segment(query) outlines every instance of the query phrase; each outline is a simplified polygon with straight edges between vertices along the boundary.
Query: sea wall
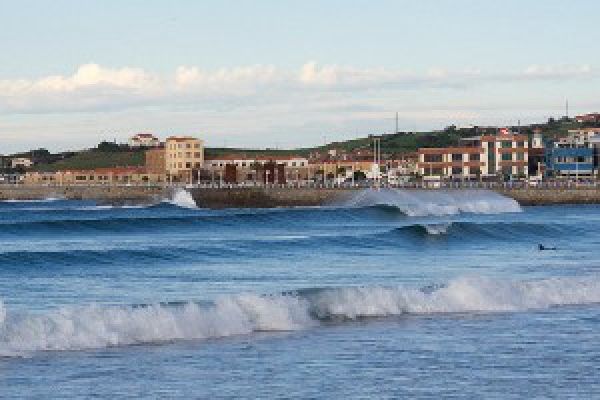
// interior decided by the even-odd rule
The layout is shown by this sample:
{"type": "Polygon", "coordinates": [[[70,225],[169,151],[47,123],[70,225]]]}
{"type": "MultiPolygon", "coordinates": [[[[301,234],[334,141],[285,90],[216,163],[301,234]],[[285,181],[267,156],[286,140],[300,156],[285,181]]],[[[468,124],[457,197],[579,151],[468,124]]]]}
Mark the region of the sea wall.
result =
{"type": "MultiPolygon", "coordinates": [[[[189,190],[198,207],[213,208],[256,208],[314,206],[328,205],[343,202],[362,189],[302,188],[194,188],[189,190]]],[[[50,198],[59,198],[81,200],[94,200],[100,203],[111,204],[143,204],[154,203],[171,196],[174,189],[148,186],[76,186],[60,187],[17,185],[0,185],[0,200],[40,200],[50,198]]],[[[600,189],[592,188],[545,189],[537,188],[520,188],[518,189],[495,189],[498,193],[514,199],[522,205],[585,204],[600,204],[600,189]]],[[[440,189],[402,189],[407,191],[414,190],[436,191],[440,189]]],[[[459,189],[442,189],[446,190],[461,190],[459,189]]]]}
{"type": "Polygon", "coordinates": [[[24,185],[0,185],[0,200],[41,200],[51,198],[55,198],[77,200],[94,200],[100,203],[120,204],[135,203],[148,203],[158,201],[168,196],[168,190],[162,187],[122,186],[46,186],[24,185]]]}
{"type": "Polygon", "coordinates": [[[500,189],[495,191],[498,193],[514,199],[520,204],[525,206],[546,205],[569,204],[600,204],[600,189],[596,188],[568,188],[568,189],[554,188],[550,189],[528,188],[522,189],[500,189]]]}
{"type": "MultiPolygon", "coordinates": [[[[261,208],[293,206],[315,206],[335,204],[350,198],[360,189],[279,188],[234,188],[230,189],[192,189],[191,193],[199,207],[214,208],[252,208],[257,207],[261,208]]],[[[519,188],[517,189],[495,189],[500,194],[512,198],[522,205],[585,204],[600,204],[600,189],[589,188],[551,189],[527,188],[519,188]]],[[[402,189],[409,191],[419,190],[434,191],[440,189],[402,189]]],[[[460,189],[442,189],[446,190],[462,190],[460,189]]]]}
{"type": "Polygon", "coordinates": [[[199,207],[212,208],[260,208],[283,207],[319,206],[337,203],[349,198],[349,197],[359,189],[303,188],[238,188],[204,189],[200,188],[189,190],[199,207]]]}

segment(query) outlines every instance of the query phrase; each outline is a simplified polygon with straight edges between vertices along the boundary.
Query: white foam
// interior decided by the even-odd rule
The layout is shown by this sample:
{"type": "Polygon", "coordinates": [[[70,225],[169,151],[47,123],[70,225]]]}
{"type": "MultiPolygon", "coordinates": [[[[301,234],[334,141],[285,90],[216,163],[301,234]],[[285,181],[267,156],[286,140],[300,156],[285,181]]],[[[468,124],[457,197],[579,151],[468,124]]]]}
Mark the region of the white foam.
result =
{"type": "Polygon", "coordinates": [[[187,190],[183,189],[178,189],[167,202],[174,205],[184,208],[194,209],[198,208],[196,203],[191,194],[187,190]]]}
{"type": "Polygon", "coordinates": [[[457,214],[462,212],[486,214],[517,212],[522,211],[518,203],[514,200],[489,190],[415,190],[387,189],[375,190],[370,189],[359,192],[343,205],[351,207],[365,207],[383,205],[395,207],[410,217],[425,216],[440,216],[457,214]]]}
{"type": "Polygon", "coordinates": [[[258,331],[282,331],[304,329],[318,325],[321,319],[394,316],[409,313],[416,314],[515,311],[546,308],[561,305],[600,303],[600,277],[590,276],[577,278],[556,278],[533,281],[515,281],[470,277],[452,280],[445,286],[429,291],[403,287],[358,287],[327,289],[303,296],[280,295],[264,296],[253,294],[231,295],[218,298],[212,306],[202,306],[192,303],[179,307],[155,305],[144,307],[112,307],[97,305],[82,307],[65,307],[42,314],[10,315],[0,302],[0,356],[24,356],[36,351],[78,350],[111,346],[221,337],[246,334],[258,331]]]}
{"type": "Polygon", "coordinates": [[[437,224],[424,224],[423,226],[426,230],[427,233],[431,235],[441,235],[446,234],[448,230],[452,224],[450,223],[439,223],[437,224]]]}
{"type": "Polygon", "coordinates": [[[0,204],[1,202],[8,203],[36,203],[53,202],[58,201],[65,200],[65,198],[53,197],[47,197],[49,198],[39,199],[31,199],[27,200],[21,199],[14,199],[0,200],[0,204]]]}

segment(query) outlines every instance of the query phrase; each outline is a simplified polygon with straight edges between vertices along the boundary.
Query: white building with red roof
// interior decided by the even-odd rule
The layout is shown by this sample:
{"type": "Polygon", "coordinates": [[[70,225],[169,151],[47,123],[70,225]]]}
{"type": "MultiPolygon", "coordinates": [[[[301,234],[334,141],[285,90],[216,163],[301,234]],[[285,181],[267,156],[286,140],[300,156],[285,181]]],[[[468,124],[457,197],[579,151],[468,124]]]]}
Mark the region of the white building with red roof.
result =
{"type": "Polygon", "coordinates": [[[128,143],[130,147],[157,147],[161,145],[160,141],[157,137],[150,133],[138,133],[130,138],[128,143]]]}

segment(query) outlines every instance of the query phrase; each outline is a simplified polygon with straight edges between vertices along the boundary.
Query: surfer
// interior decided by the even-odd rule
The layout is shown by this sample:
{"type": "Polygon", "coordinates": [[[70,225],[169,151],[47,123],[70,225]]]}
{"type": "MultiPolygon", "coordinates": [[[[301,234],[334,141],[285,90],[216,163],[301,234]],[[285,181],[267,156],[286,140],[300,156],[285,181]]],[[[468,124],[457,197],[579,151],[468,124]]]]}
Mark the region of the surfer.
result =
{"type": "Polygon", "coordinates": [[[539,245],[538,243],[538,249],[539,251],[550,250],[556,250],[556,247],[547,247],[540,243],[539,245]]]}

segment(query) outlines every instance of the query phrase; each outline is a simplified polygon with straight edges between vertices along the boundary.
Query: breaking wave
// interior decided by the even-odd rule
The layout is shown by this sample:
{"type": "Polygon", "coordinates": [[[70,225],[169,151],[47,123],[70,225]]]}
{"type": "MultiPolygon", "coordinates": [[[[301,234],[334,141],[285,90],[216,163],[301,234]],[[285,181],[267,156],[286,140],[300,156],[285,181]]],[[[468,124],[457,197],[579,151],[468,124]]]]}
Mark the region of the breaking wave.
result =
{"type": "Polygon", "coordinates": [[[355,287],[305,290],[266,296],[251,294],[229,295],[220,297],[210,304],[182,303],[115,307],[96,305],[81,307],[65,307],[42,314],[10,314],[0,302],[0,357],[26,356],[37,351],[77,350],[149,343],[157,343],[181,340],[195,340],[251,334],[260,331],[290,331],[317,327],[325,321],[355,320],[360,318],[398,316],[405,314],[433,314],[487,312],[513,312],[567,305],[580,305],[600,302],[600,276],[576,277],[525,281],[513,281],[471,277],[457,278],[444,285],[434,285],[419,289],[404,287],[355,287]]]}
{"type": "Polygon", "coordinates": [[[168,200],[166,202],[179,207],[191,209],[196,209],[198,207],[190,192],[184,189],[179,189],[173,193],[171,198],[168,200]]]}
{"type": "Polygon", "coordinates": [[[518,203],[514,200],[489,190],[415,190],[384,189],[380,190],[365,190],[358,193],[342,205],[352,207],[381,207],[389,209],[396,209],[408,216],[412,217],[453,215],[461,213],[494,214],[499,213],[518,212],[523,211],[518,203]]]}
{"type": "Polygon", "coordinates": [[[511,240],[518,238],[523,239],[541,237],[560,237],[566,234],[584,233],[586,230],[582,227],[574,228],[569,226],[552,223],[506,222],[494,221],[482,222],[455,221],[453,222],[430,223],[407,225],[393,229],[400,234],[423,236],[431,235],[435,236],[444,235],[450,237],[455,237],[465,240],[469,239],[478,240],[487,238],[498,239],[504,238],[511,240]]]}

